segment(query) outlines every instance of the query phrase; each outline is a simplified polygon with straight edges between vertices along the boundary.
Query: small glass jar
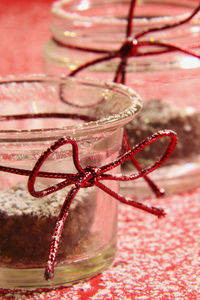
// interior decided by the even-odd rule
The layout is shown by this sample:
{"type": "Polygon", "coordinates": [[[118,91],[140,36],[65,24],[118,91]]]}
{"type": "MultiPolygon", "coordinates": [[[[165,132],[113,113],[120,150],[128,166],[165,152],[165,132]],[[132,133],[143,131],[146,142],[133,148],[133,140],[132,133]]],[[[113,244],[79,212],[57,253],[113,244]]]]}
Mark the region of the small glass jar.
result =
{"type": "MultiPolygon", "coordinates": [[[[46,196],[37,198],[33,197],[28,191],[27,186],[28,176],[42,153],[58,140],[66,136],[75,139],[78,146],[79,161],[82,168],[89,166],[99,167],[113,161],[118,157],[122,139],[123,131],[122,127],[131,120],[141,107],[141,102],[139,98],[131,89],[115,84],[109,84],[101,82],[41,75],[1,78],[0,83],[0,101],[1,105],[0,126],[0,237],[0,288],[19,288],[34,289],[40,287],[51,287],[65,285],[69,285],[82,279],[91,277],[110,265],[115,255],[117,223],[117,201],[106,193],[95,186],[80,189],[72,203],[63,230],[57,254],[54,279],[47,281],[44,277],[44,269],[47,262],[51,239],[60,210],[70,189],[73,184],[46,196]],[[71,101],[78,104],[77,106],[71,105],[71,101]]],[[[39,171],[69,174],[77,173],[73,159],[72,144],[66,144],[50,154],[39,171]]],[[[55,185],[64,180],[56,178],[37,176],[35,189],[40,191],[55,185]]],[[[109,181],[106,185],[118,193],[118,181],[109,181]]],[[[109,172],[120,173],[119,167],[109,172]]]]}
{"type": "MultiPolygon", "coordinates": [[[[172,157],[168,160],[167,164],[151,175],[152,179],[165,188],[168,193],[181,192],[200,186],[200,110],[199,93],[200,59],[177,51],[168,53],[128,58],[126,85],[135,89],[143,99],[144,107],[140,115],[127,125],[127,131],[131,145],[135,144],[147,136],[160,129],[172,129],[178,133],[179,141],[172,157]]],[[[94,49],[115,50],[119,49],[125,40],[128,13],[130,1],[89,1],[61,0],[54,3],[52,7],[52,21],[51,26],[52,38],[44,45],[44,54],[45,72],[54,74],[59,73],[68,74],[85,63],[105,55],[76,49],[81,46],[94,49]]],[[[184,2],[175,0],[164,1],[152,0],[153,1],[144,0],[137,3],[135,11],[135,18],[133,22],[133,35],[156,26],[162,26],[180,21],[190,14],[199,3],[199,1],[184,0],[184,2]]],[[[152,39],[162,41],[189,49],[195,52],[199,52],[199,42],[200,22],[198,13],[190,22],[176,28],[151,33],[142,39],[152,39]]],[[[75,75],[81,77],[89,77],[113,81],[119,58],[111,59],[89,67],[75,75]]],[[[163,147],[162,143],[151,147],[137,157],[142,166],[157,158],[163,150],[158,150],[163,147]]],[[[142,179],[134,183],[123,183],[122,187],[132,194],[132,188],[141,195],[149,194],[150,190],[145,188],[146,184],[142,179]]],[[[126,164],[123,169],[124,174],[134,167],[126,164]]],[[[149,46],[150,51],[155,50],[149,46]]]]}

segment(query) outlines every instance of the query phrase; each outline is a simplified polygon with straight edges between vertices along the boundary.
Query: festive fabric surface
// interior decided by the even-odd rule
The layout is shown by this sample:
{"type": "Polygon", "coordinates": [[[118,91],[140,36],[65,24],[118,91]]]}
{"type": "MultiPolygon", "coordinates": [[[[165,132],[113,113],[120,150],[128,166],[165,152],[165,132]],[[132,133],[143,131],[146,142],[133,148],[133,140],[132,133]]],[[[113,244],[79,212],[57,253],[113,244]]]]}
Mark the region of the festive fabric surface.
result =
{"type": "MultiPolygon", "coordinates": [[[[30,292],[0,290],[0,299],[71,299],[75,300],[84,299],[176,299],[200,299],[200,221],[200,188],[187,193],[168,197],[161,199],[152,199],[145,202],[149,205],[162,207],[168,215],[164,218],[160,219],[133,208],[120,204],[119,211],[118,236],[118,249],[115,261],[112,266],[101,274],[90,280],[79,283],[71,287],[30,292]]],[[[1,37],[0,50],[1,61],[0,66],[0,76],[11,74],[43,72],[42,58],[42,46],[49,36],[50,8],[52,1],[41,1],[9,0],[9,6],[7,0],[0,0],[0,33],[1,37]]]]}

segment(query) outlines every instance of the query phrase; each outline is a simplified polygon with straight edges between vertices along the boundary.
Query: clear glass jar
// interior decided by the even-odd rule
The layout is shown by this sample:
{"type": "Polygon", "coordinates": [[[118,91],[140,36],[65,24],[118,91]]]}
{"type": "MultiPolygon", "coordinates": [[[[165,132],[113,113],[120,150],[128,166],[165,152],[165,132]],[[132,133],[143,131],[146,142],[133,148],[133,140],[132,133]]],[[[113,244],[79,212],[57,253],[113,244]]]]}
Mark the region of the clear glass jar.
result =
{"type": "MultiPolygon", "coordinates": [[[[119,85],[71,78],[65,79],[61,77],[39,75],[31,76],[0,78],[0,101],[1,105],[0,128],[0,232],[0,288],[21,288],[32,289],[40,287],[51,287],[63,285],[69,285],[79,280],[91,277],[110,265],[115,255],[117,223],[117,201],[106,193],[95,186],[80,189],[72,203],[63,230],[57,254],[54,279],[48,281],[44,279],[44,269],[47,262],[51,239],[59,212],[69,190],[73,184],[43,197],[35,198],[27,191],[27,177],[41,155],[47,149],[56,141],[65,136],[75,139],[78,146],[79,161],[83,169],[88,166],[101,166],[113,161],[119,154],[123,132],[122,127],[132,119],[141,106],[141,102],[137,95],[130,89],[119,85]],[[7,115],[22,115],[27,113],[29,117],[5,119],[7,115]],[[22,171],[5,172],[5,167],[22,171]],[[84,118],[72,117],[78,115],[85,116],[84,118]],[[19,173],[26,169],[24,176],[19,173]],[[70,100],[78,105],[72,106],[70,100]]],[[[66,144],[49,154],[39,172],[70,173],[77,173],[73,160],[72,145],[66,144]]],[[[37,176],[35,189],[40,191],[57,184],[64,179],[37,176]]],[[[110,180],[106,185],[117,192],[119,183],[110,180]]],[[[119,173],[120,169],[116,168],[112,172],[119,173]]]]}
{"type": "MultiPolygon", "coordinates": [[[[199,91],[200,61],[199,59],[177,51],[164,54],[129,58],[127,70],[126,84],[136,90],[143,99],[144,107],[140,116],[127,125],[127,131],[131,145],[135,144],[152,133],[160,129],[173,129],[178,133],[179,141],[175,151],[167,164],[151,175],[152,179],[165,188],[168,193],[175,192],[182,192],[199,186],[200,180],[200,112],[199,91]]],[[[44,47],[44,54],[45,72],[50,73],[63,73],[68,74],[85,63],[105,55],[75,49],[79,47],[85,47],[95,49],[116,50],[120,48],[125,38],[130,1],[87,1],[61,0],[54,3],[52,7],[52,21],[51,25],[52,39],[47,42],[44,47]],[[54,39],[63,44],[58,44],[54,39]],[[67,43],[68,47],[63,45],[67,43]]],[[[133,31],[134,35],[150,28],[174,23],[182,20],[192,12],[199,2],[187,0],[183,2],[175,0],[164,1],[152,0],[138,1],[135,12],[135,18],[133,24],[133,31]]],[[[143,38],[145,39],[153,39],[170,43],[198,52],[200,26],[199,13],[189,22],[182,26],[167,30],[154,32],[143,38]]],[[[89,77],[113,81],[119,59],[117,58],[88,67],[75,75],[82,77],[89,77]]],[[[138,159],[140,163],[146,165],[151,159],[155,160],[161,153],[162,143],[145,151],[138,159]]],[[[149,194],[149,188],[145,189],[146,184],[142,179],[134,183],[125,183],[122,187],[132,194],[132,188],[141,195],[149,194]]],[[[124,165],[123,172],[127,174],[133,165],[124,165]]],[[[155,49],[148,47],[151,51],[155,49]]]]}

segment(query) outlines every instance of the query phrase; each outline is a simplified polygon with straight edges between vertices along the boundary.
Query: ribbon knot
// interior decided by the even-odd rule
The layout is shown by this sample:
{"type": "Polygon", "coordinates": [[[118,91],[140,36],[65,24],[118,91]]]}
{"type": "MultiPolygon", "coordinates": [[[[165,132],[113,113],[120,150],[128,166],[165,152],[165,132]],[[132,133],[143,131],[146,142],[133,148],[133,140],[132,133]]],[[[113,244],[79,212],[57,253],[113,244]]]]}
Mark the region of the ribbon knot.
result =
{"type": "Polygon", "coordinates": [[[138,42],[137,39],[133,39],[132,37],[129,37],[122,45],[119,51],[119,54],[117,54],[121,57],[130,57],[136,55],[137,51],[138,42]]]}
{"type": "Polygon", "coordinates": [[[90,166],[89,166],[84,169],[86,175],[87,173],[88,175],[88,179],[85,183],[83,187],[85,188],[94,186],[98,181],[98,177],[100,174],[101,173],[99,168],[94,167],[90,166]]]}

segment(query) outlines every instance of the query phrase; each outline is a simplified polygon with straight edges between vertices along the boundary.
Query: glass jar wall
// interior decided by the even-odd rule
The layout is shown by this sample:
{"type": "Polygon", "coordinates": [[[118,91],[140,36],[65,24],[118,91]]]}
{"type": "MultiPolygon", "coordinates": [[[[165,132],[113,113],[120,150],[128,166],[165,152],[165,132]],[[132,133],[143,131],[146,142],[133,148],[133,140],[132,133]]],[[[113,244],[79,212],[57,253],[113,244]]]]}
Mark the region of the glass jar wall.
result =
{"type": "MultiPolygon", "coordinates": [[[[172,129],[178,133],[179,141],[174,153],[167,164],[152,174],[151,178],[166,189],[168,193],[175,192],[182,192],[199,186],[200,180],[200,110],[199,93],[200,59],[177,51],[169,51],[168,53],[138,57],[129,57],[126,78],[126,84],[136,90],[141,96],[144,102],[144,108],[137,118],[127,125],[127,132],[131,145],[135,144],[154,132],[161,129],[172,129]]],[[[52,8],[52,22],[51,26],[52,38],[44,45],[44,55],[45,69],[47,73],[60,73],[69,74],[85,63],[102,57],[106,54],[80,50],[82,48],[110,51],[119,49],[125,40],[128,14],[130,1],[85,1],[63,0],[55,2],[52,8]]],[[[133,30],[134,36],[139,33],[150,28],[179,22],[191,14],[198,5],[200,1],[150,1],[144,0],[137,3],[135,11],[135,17],[133,23],[133,30]]],[[[153,32],[140,40],[158,40],[188,49],[199,54],[199,42],[200,22],[199,13],[188,22],[181,26],[166,30],[153,32]]],[[[120,58],[110,59],[83,69],[75,76],[96,78],[112,81],[120,58]]],[[[157,158],[163,151],[164,144],[159,143],[140,154],[137,158],[142,166],[157,158]]],[[[123,184],[122,188],[131,193],[134,186],[134,194],[149,194],[149,188],[145,189],[146,184],[143,180],[139,180],[135,183],[123,184]]],[[[134,167],[130,164],[124,164],[122,172],[127,173],[134,167]]],[[[154,47],[149,47],[145,51],[155,51],[154,47]]]]}
{"type": "MultiPolygon", "coordinates": [[[[106,84],[98,82],[58,77],[42,76],[35,76],[0,78],[0,101],[1,105],[0,128],[0,154],[1,158],[0,173],[0,288],[18,288],[33,289],[41,287],[49,287],[69,285],[82,279],[91,277],[110,265],[115,255],[117,224],[117,200],[94,185],[79,190],[71,204],[63,228],[53,231],[63,223],[59,218],[65,210],[62,206],[71,188],[76,186],[80,180],[77,176],[78,168],[77,157],[81,167],[99,167],[109,163],[116,159],[119,154],[123,132],[122,127],[132,119],[141,106],[138,96],[125,87],[114,84],[106,84]],[[58,247],[54,277],[50,280],[45,280],[44,273],[50,248],[54,250],[58,247]],[[61,138],[74,139],[78,148],[78,154],[73,142],[64,143],[60,142],[61,138]],[[58,234],[60,230],[62,234],[58,245],[58,234]],[[55,246],[50,245],[56,235],[55,246]],[[72,100],[77,106],[71,105],[72,100]]],[[[118,182],[110,180],[106,185],[118,193],[118,182]]],[[[119,172],[118,168],[114,168],[114,174],[119,172]]]]}

